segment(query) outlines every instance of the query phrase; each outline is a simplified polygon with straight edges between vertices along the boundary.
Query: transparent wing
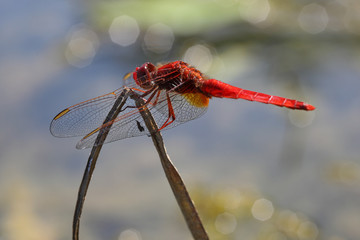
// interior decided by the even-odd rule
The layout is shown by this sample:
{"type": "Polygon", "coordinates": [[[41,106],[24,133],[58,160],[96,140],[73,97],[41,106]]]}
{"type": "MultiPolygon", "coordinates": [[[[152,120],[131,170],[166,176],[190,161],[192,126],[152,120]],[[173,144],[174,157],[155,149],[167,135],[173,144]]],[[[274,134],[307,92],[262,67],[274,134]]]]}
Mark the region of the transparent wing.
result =
{"type": "MultiPolygon", "coordinates": [[[[140,109],[134,108],[135,104],[133,100],[128,99],[127,106],[131,106],[133,108],[127,108],[122,112],[119,115],[113,122],[103,125],[102,125],[87,135],[75,146],[79,149],[89,148],[93,146],[100,129],[111,124],[112,124],[111,128],[104,143],[107,143],[126,138],[144,135],[150,135],[143,119],[139,113],[140,109]]],[[[195,100],[203,96],[198,95],[191,95],[191,97],[173,92],[169,92],[169,98],[175,114],[175,120],[169,125],[162,130],[171,128],[200,116],[206,111],[208,105],[200,107],[193,104],[195,100]]],[[[153,100],[147,104],[147,106],[151,113],[159,128],[166,122],[169,116],[168,102],[165,91],[160,91],[160,94],[158,98],[153,100]]]]}
{"type": "Polygon", "coordinates": [[[112,124],[111,128],[103,144],[126,138],[144,135],[149,134],[144,122],[137,108],[128,108],[121,112],[115,120],[106,124],[100,126],[88,134],[77,143],[76,148],[79,149],[83,149],[88,148],[93,146],[100,130],[103,128],[112,124]]]}
{"type": "Polygon", "coordinates": [[[121,92],[122,92],[123,88],[119,88],[113,92],[79,103],[68,108],[59,113],[57,116],[55,116],[50,125],[50,131],[53,136],[60,137],[64,137],[83,136],[98,127],[101,126],[105,118],[111,109],[117,98],[121,92]]]}
{"type": "MultiPolygon", "coordinates": [[[[196,104],[200,101],[203,101],[204,95],[199,93],[193,94],[178,94],[174,92],[170,92],[169,94],[172,106],[175,114],[175,118],[174,122],[164,129],[167,129],[178,125],[179,124],[192,120],[199,117],[207,111],[208,102],[205,104],[196,104]]],[[[163,104],[157,104],[151,112],[155,115],[159,115],[166,116],[166,120],[168,116],[169,111],[166,100],[161,103],[163,104]]],[[[162,91],[162,99],[166,99],[166,93],[162,91]]],[[[157,121],[158,124],[160,124],[159,127],[161,127],[163,123],[157,121]]],[[[207,100],[208,101],[207,97],[204,98],[207,100]]]]}

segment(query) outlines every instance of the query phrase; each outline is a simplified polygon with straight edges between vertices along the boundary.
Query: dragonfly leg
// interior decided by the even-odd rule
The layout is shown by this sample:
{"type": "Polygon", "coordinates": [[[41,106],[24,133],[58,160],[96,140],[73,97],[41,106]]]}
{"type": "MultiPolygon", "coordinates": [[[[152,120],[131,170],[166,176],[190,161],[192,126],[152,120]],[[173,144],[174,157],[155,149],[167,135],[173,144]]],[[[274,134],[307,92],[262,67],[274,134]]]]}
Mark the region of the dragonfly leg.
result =
{"type": "MultiPolygon", "coordinates": [[[[148,99],[145,99],[145,105],[149,104],[149,102],[150,104],[153,97],[154,97],[157,92],[157,95],[154,103],[152,103],[152,105],[156,105],[156,104],[159,98],[160,92],[161,91],[158,91],[157,87],[154,87],[154,88],[147,91],[145,92],[144,90],[144,94],[140,95],[140,97],[143,97],[147,95],[152,92],[153,92],[148,99]]],[[[126,106],[125,108],[120,111],[121,112],[128,108],[138,108],[135,106],[126,106]]],[[[136,90],[138,89],[132,88],[130,89],[132,90],[136,90]]]]}
{"type": "Polygon", "coordinates": [[[151,105],[156,105],[159,99],[160,93],[160,91],[157,91],[157,95],[153,104],[151,105]]]}
{"type": "Polygon", "coordinates": [[[166,94],[168,107],[169,113],[167,120],[166,120],[159,130],[159,131],[163,129],[175,121],[176,118],[175,115],[170,98],[168,94],[168,93],[166,94]]]}
{"type": "Polygon", "coordinates": [[[150,89],[146,91],[144,91],[142,92],[144,93],[139,96],[143,98],[151,93],[152,93],[152,94],[148,99],[148,100],[145,100],[148,101],[151,97],[152,98],[151,96],[155,95],[154,94],[158,88],[159,87],[155,86],[150,89]]]}
{"type": "Polygon", "coordinates": [[[147,92],[140,96],[142,97],[142,98],[151,93],[152,91],[152,93],[148,99],[145,99],[145,104],[146,104],[150,103],[152,99],[158,91],[158,95],[160,94],[160,90],[159,92],[157,87],[155,87],[153,88],[147,92]]]}
{"type": "Polygon", "coordinates": [[[151,90],[150,90],[147,91],[141,89],[135,88],[132,87],[131,89],[135,91],[138,91],[144,94],[148,93],[146,94],[148,94],[149,91],[151,92],[151,90]]]}

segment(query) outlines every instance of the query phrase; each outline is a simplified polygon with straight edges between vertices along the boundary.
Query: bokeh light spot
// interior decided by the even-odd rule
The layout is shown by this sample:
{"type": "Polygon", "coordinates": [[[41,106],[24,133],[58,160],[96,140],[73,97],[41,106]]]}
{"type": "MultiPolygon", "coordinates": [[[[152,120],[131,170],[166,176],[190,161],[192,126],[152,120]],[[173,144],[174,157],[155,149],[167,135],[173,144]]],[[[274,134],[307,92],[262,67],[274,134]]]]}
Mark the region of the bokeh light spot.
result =
{"type": "Polygon", "coordinates": [[[295,232],[298,227],[300,223],[300,220],[296,213],[293,212],[288,210],[284,210],[279,213],[276,221],[279,228],[280,229],[287,233],[291,233],[295,232]]]}
{"type": "Polygon", "coordinates": [[[113,20],[109,28],[109,33],[111,40],[115,43],[125,47],[130,45],[134,43],[138,37],[140,30],[137,21],[133,18],[126,15],[125,15],[117,17],[113,20]]]}
{"type": "Polygon", "coordinates": [[[217,231],[223,234],[228,234],[232,233],[236,229],[237,223],[236,217],[232,214],[225,212],[226,213],[219,214],[216,218],[215,223],[215,227],[217,231]]]}
{"type": "Polygon", "coordinates": [[[204,72],[208,71],[211,66],[213,59],[211,52],[209,48],[203,45],[199,44],[198,44],[188,48],[185,53],[183,59],[186,62],[194,66],[200,70],[200,71],[204,72]]]}
{"type": "Polygon", "coordinates": [[[77,27],[70,33],[69,41],[67,47],[65,51],[65,57],[68,63],[76,67],[84,67],[90,64],[96,54],[97,49],[99,44],[98,36],[91,30],[83,26],[77,27]]]}
{"type": "Polygon", "coordinates": [[[305,31],[312,34],[316,34],[321,32],[325,30],[329,21],[329,18],[326,10],[324,7],[320,5],[315,3],[311,3],[303,7],[298,17],[298,22],[300,27],[305,31]]]}
{"type": "Polygon", "coordinates": [[[240,6],[239,10],[246,21],[247,21],[254,24],[259,23],[266,20],[269,14],[271,9],[270,4],[268,0],[252,0],[248,1],[244,1],[242,5],[240,6]]]}
{"type": "Polygon", "coordinates": [[[271,218],[274,212],[274,208],[272,202],[264,198],[262,198],[255,201],[251,209],[252,214],[254,218],[261,221],[265,221],[271,218]]]}
{"type": "Polygon", "coordinates": [[[92,42],[87,39],[83,37],[78,38],[74,39],[69,43],[69,49],[73,52],[74,56],[75,56],[81,59],[87,59],[94,56],[95,52],[94,46],[93,46],[92,42]]]}
{"type": "Polygon", "coordinates": [[[318,230],[317,226],[313,223],[309,221],[306,221],[301,223],[297,231],[298,238],[300,239],[304,239],[309,240],[316,239],[318,235],[318,230]]]}
{"type": "Polygon", "coordinates": [[[137,230],[133,229],[128,229],[123,231],[122,231],[119,236],[118,240],[141,240],[142,238],[140,234],[137,230]]]}
{"type": "Polygon", "coordinates": [[[175,38],[172,29],[166,25],[165,25],[161,23],[157,23],[149,27],[146,32],[144,38],[144,44],[145,50],[160,54],[168,52],[172,47],[175,38]]]}

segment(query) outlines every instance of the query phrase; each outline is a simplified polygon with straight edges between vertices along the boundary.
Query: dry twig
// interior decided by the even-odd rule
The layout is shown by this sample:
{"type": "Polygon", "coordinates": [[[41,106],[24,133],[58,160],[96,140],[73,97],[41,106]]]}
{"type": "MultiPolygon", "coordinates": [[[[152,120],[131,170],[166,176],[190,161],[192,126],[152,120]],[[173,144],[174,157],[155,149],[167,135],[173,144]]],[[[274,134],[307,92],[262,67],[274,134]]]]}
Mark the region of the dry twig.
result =
{"type": "MultiPolygon", "coordinates": [[[[84,202],[90,181],[101,149],[104,142],[111,127],[111,125],[108,126],[100,130],[93,147],[86,166],[81,184],[79,188],[78,195],[73,220],[73,234],[72,236],[73,240],[79,240],[79,231],[80,219],[84,202]]],[[[115,119],[120,112],[127,99],[129,93],[129,89],[124,89],[124,90],[117,99],[109,113],[104,122],[104,124],[109,122],[115,119]]]]}

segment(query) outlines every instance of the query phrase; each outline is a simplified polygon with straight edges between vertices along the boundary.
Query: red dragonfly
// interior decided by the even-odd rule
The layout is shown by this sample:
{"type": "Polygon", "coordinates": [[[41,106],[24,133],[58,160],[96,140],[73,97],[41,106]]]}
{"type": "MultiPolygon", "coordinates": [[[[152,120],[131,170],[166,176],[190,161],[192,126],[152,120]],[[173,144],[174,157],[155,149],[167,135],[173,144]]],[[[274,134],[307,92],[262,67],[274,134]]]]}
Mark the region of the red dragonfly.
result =
{"type": "MultiPolygon", "coordinates": [[[[132,73],[135,82],[127,87],[138,93],[145,101],[155,120],[160,127],[159,130],[165,130],[201,116],[205,112],[212,97],[223,98],[242,99],[275,105],[281,107],[310,111],[315,109],[315,107],[304,102],[247,90],[230,85],[217,80],[208,78],[198,70],[181,61],[175,61],[160,66],[156,66],[148,62],[137,68],[132,73]]],[[[99,131],[104,126],[103,121],[118,97],[123,92],[124,86],[112,92],[77,104],[65,109],[55,116],[51,123],[50,130],[52,134],[57,137],[85,136],[78,143],[76,147],[80,149],[92,147],[99,131]]],[[[131,137],[149,134],[146,127],[137,107],[128,99],[124,108],[113,122],[105,143],[131,137]]]]}

